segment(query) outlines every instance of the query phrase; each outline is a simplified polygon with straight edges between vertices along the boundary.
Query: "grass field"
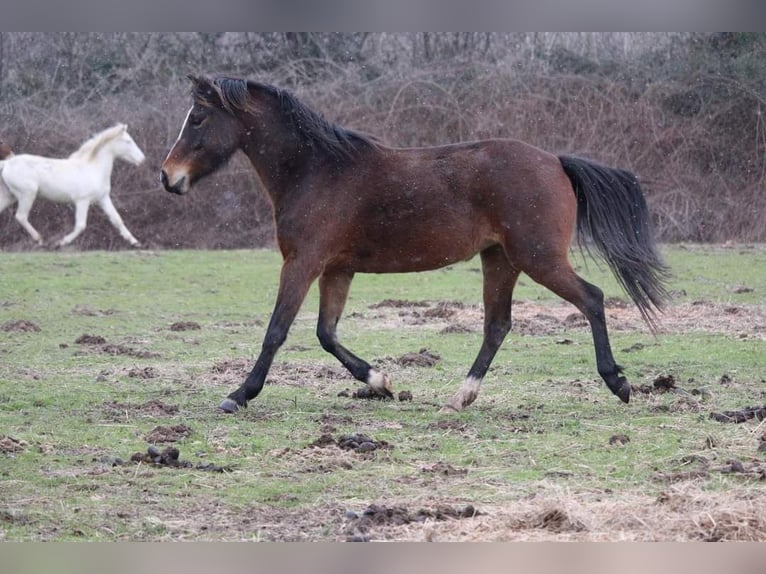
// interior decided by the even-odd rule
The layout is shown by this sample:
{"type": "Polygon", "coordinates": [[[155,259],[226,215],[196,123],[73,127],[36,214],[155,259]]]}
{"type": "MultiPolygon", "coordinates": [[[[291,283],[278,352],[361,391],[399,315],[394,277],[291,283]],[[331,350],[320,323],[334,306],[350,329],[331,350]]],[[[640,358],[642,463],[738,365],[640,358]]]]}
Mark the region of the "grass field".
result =
{"type": "Polygon", "coordinates": [[[635,390],[630,405],[621,404],[597,377],[589,329],[575,309],[523,277],[515,294],[514,327],[496,358],[476,402],[463,412],[443,415],[438,409],[459,387],[481,343],[481,276],[478,259],[425,274],[356,277],[339,333],[342,343],[392,376],[396,393],[409,390],[412,400],[369,400],[353,396],[361,387],[316,341],[317,292],[314,286],[276,360],[262,394],[234,416],[216,411],[219,401],[241,383],[258,352],[276,292],[280,257],[272,251],[62,252],[0,253],[0,540],[753,540],[766,540],[766,502],[760,494],[766,478],[766,430],[762,420],[766,398],[766,250],[765,246],[666,246],[662,249],[674,273],[670,286],[674,297],[654,337],[606,270],[578,258],[581,274],[605,289],[612,346],[635,390]],[[728,411],[744,421],[710,416],[728,411]]]}

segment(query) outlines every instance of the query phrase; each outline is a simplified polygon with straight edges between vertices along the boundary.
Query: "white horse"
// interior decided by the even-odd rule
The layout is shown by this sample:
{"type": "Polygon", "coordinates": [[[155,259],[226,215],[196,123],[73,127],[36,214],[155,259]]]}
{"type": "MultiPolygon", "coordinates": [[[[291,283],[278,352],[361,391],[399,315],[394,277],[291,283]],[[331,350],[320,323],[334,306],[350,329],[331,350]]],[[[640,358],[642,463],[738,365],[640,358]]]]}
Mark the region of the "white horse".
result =
{"type": "Polygon", "coordinates": [[[42,245],[43,241],[41,236],[28,220],[29,212],[37,195],[56,202],[72,202],[75,207],[75,225],[73,231],[58,241],[57,246],[67,245],[80,235],[86,226],[89,207],[93,202],[97,203],[123,238],[134,246],[138,246],[138,242],[125,225],[110,198],[112,169],[115,157],[139,166],[146,157],[128,133],[126,124],[118,124],[93,136],[67,158],[49,158],[26,154],[12,155],[0,162],[0,213],[15,201],[19,203],[14,217],[38,244],[42,245]]]}

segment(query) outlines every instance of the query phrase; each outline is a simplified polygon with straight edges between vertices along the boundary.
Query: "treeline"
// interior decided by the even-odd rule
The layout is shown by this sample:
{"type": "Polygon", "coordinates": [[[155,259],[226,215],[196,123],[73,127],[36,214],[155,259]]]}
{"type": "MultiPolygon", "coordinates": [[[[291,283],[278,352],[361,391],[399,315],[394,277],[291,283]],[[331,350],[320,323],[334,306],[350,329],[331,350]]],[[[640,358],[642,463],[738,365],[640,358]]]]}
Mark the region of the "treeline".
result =
{"type": "MultiPolygon", "coordinates": [[[[180,199],[164,192],[158,182],[159,166],[177,134],[189,103],[187,73],[242,75],[288,88],[325,117],[346,126],[373,133],[394,146],[428,145],[490,137],[516,137],[556,153],[576,153],[636,172],[644,183],[659,236],[663,241],[766,241],[764,185],[766,181],[766,127],[763,120],[766,85],[766,33],[673,34],[597,33],[160,33],[20,33],[0,32],[0,138],[19,152],[65,157],[90,135],[114,123],[124,121],[148,157],[144,167],[116,166],[112,197],[131,231],[144,243],[156,247],[252,247],[272,244],[271,209],[250,166],[237,155],[226,169],[180,199]]],[[[59,237],[72,228],[71,208],[38,201],[30,220],[48,238],[59,237]]],[[[100,213],[93,209],[86,232],[75,243],[82,248],[123,248],[123,242],[100,213]]],[[[0,249],[24,249],[32,244],[8,209],[0,215],[0,249]]]]}

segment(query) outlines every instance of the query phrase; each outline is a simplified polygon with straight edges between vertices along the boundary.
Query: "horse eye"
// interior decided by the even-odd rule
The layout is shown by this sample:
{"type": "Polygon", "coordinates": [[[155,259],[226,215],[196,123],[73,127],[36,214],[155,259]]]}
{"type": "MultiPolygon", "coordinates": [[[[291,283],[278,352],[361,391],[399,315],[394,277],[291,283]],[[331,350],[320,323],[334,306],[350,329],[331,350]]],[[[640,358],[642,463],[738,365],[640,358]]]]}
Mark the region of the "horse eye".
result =
{"type": "Polygon", "coordinates": [[[203,123],[205,119],[205,115],[197,115],[195,116],[191,116],[189,119],[189,124],[194,127],[198,127],[203,123]]]}

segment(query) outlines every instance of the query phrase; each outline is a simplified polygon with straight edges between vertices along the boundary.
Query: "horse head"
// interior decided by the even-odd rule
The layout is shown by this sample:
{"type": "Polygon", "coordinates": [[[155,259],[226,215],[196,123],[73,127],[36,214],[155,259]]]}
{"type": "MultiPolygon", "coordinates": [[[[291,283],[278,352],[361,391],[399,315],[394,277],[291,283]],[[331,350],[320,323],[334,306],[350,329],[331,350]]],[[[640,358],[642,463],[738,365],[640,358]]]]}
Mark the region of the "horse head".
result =
{"type": "MultiPolygon", "coordinates": [[[[179,135],[163,163],[161,171],[161,181],[166,190],[178,194],[185,194],[195,182],[219,169],[240,146],[243,130],[243,125],[236,115],[236,107],[232,106],[232,96],[222,92],[219,82],[200,77],[188,76],[192,83],[193,104],[187,114],[179,135]]],[[[246,91],[236,95],[244,101],[247,97],[246,91]]]]}

